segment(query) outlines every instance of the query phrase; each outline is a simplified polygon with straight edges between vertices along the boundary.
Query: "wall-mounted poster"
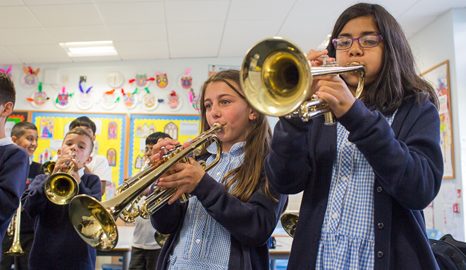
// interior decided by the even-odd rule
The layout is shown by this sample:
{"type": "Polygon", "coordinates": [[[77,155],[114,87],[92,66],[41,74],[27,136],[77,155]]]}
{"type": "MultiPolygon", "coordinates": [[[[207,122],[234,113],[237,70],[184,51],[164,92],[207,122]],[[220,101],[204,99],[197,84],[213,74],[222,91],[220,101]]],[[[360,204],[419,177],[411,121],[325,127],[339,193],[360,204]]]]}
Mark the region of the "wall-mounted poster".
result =
{"type": "MultiPolygon", "coordinates": [[[[117,186],[122,183],[125,173],[125,150],[127,118],[122,114],[95,114],[87,113],[85,114],[95,122],[97,127],[94,153],[100,155],[105,156],[109,162],[112,172],[112,182],[117,186]]],[[[34,160],[42,163],[49,160],[54,160],[57,154],[57,151],[61,146],[64,136],[68,130],[69,123],[76,118],[84,114],[64,113],[38,112],[32,112],[32,122],[37,126],[39,138],[38,143],[38,147],[34,155],[34,160]]]]}
{"type": "Polygon", "coordinates": [[[144,164],[144,160],[145,138],[154,132],[164,132],[168,134],[173,138],[177,140],[181,143],[188,141],[196,137],[200,132],[200,117],[196,115],[152,115],[132,114],[130,117],[130,132],[129,155],[129,175],[135,175],[141,169],[144,164]]]}
{"type": "Polygon", "coordinates": [[[13,111],[13,113],[9,116],[8,117],[5,124],[5,133],[8,138],[11,134],[11,131],[13,127],[16,123],[21,122],[28,121],[29,119],[29,112],[25,111],[13,111]]]}
{"type": "Polygon", "coordinates": [[[449,61],[447,60],[421,73],[421,76],[431,83],[437,94],[439,101],[440,127],[440,133],[441,143],[444,165],[444,179],[455,179],[455,170],[454,149],[451,104],[450,78],[449,69],[449,61]]]}

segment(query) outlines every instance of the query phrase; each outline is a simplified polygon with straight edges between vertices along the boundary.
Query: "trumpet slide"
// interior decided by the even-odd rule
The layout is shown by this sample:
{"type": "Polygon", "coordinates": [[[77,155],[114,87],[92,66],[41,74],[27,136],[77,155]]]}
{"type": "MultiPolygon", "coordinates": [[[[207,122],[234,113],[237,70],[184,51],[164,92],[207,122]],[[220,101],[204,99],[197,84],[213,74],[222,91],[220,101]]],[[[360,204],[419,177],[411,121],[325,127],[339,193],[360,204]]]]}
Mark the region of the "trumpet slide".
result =
{"type": "Polygon", "coordinates": [[[9,249],[9,250],[5,252],[5,255],[14,256],[20,256],[24,254],[24,252],[21,246],[20,239],[20,231],[21,215],[22,205],[20,200],[19,205],[19,206],[14,216],[11,221],[7,231],[9,236],[13,236],[13,239],[12,244],[9,249]]]}

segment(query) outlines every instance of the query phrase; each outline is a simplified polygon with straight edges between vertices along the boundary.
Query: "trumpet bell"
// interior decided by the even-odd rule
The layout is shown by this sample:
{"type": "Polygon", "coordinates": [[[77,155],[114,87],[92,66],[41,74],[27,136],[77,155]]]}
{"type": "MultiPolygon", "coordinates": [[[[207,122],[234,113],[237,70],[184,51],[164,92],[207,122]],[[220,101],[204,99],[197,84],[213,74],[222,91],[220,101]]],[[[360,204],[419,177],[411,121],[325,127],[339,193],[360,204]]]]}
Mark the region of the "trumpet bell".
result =
{"type": "Polygon", "coordinates": [[[284,213],[280,218],[280,219],[282,226],[289,236],[294,237],[296,229],[297,223],[298,223],[299,215],[295,213],[284,213]]]}
{"type": "Polygon", "coordinates": [[[118,230],[115,222],[114,221],[115,219],[109,211],[96,199],[92,197],[84,195],[79,195],[74,197],[69,206],[69,219],[79,236],[89,245],[99,250],[110,250],[115,247],[118,241],[118,230]]]}
{"type": "Polygon", "coordinates": [[[60,172],[58,173],[52,174],[46,182],[44,186],[45,194],[48,200],[58,205],[65,205],[69,203],[74,196],[78,194],[79,188],[77,181],[70,175],[66,173],[60,172]]]}
{"type": "Polygon", "coordinates": [[[310,84],[312,80],[310,65],[301,63],[307,63],[308,61],[306,57],[297,46],[279,37],[263,40],[250,49],[244,58],[240,72],[241,82],[242,88],[249,91],[245,91],[246,98],[253,107],[262,113],[273,116],[282,116],[296,110],[310,95],[310,84]]]}

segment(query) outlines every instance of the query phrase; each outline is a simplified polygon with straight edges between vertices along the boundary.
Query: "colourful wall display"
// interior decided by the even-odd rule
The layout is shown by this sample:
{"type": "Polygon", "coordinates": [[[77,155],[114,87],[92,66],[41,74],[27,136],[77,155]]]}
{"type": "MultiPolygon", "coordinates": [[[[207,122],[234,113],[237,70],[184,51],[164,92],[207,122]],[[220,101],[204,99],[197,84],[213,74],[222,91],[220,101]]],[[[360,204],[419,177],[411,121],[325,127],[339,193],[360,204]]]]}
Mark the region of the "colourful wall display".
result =
{"type": "Polygon", "coordinates": [[[145,140],[147,136],[154,132],[164,132],[168,134],[173,138],[177,140],[181,143],[188,141],[196,137],[200,132],[200,117],[196,115],[150,115],[134,114],[130,116],[130,133],[129,156],[130,165],[128,167],[129,176],[133,175],[140,171],[140,170],[143,165],[143,159],[145,144],[145,140]]]}
{"type": "MultiPolygon", "coordinates": [[[[125,114],[92,114],[85,114],[95,122],[97,127],[94,153],[101,155],[106,157],[112,170],[112,182],[117,186],[122,182],[125,175],[125,156],[127,118],[125,114]]],[[[34,160],[42,163],[49,160],[54,160],[57,154],[57,151],[61,146],[64,136],[68,130],[69,123],[76,118],[84,114],[40,112],[32,112],[32,122],[37,126],[39,136],[38,147],[34,155],[34,160]]]]}

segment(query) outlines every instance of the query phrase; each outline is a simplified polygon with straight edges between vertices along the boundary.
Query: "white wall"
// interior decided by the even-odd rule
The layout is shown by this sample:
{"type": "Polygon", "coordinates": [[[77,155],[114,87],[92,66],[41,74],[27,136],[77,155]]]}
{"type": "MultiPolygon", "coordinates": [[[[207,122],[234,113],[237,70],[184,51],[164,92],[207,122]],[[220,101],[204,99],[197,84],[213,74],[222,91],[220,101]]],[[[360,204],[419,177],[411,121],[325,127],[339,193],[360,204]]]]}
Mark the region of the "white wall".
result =
{"type": "Polygon", "coordinates": [[[460,119],[466,110],[466,76],[466,55],[464,51],[466,44],[466,9],[459,9],[455,10],[451,10],[440,16],[436,20],[410,39],[410,43],[420,72],[424,71],[448,59],[450,63],[451,99],[454,136],[455,168],[455,179],[449,180],[443,180],[442,186],[440,192],[434,201],[433,208],[433,213],[434,227],[441,231],[442,234],[451,233],[456,238],[464,241],[465,230],[464,223],[464,211],[462,175],[466,174],[461,156],[465,157],[466,150],[464,149],[466,140],[465,124],[460,123],[460,119]],[[460,213],[453,213],[453,204],[460,203],[460,213]]]}

